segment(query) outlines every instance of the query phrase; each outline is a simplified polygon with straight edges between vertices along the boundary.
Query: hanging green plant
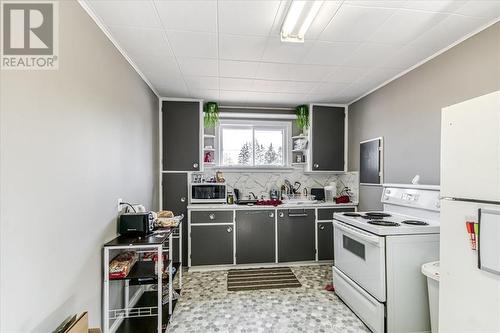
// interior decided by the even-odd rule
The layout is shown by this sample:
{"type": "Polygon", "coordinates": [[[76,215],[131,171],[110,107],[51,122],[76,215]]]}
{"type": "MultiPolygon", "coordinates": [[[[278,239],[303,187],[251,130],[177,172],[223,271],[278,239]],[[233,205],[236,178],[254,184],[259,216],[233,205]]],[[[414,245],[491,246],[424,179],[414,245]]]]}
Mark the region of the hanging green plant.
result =
{"type": "Polygon", "coordinates": [[[297,106],[296,111],[297,120],[296,121],[297,126],[303,131],[308,129],[309,127],[309,114],[308,105],[299,105],[301,106],[297,106]]]}
{"type": "Polygon", "coordinates": [[[207,128],[212,128],[216,126],[218,122],[219,118],[219,111],[218,106],[216,102],[207,102],[204,107],[204,127],[207,128]]]}

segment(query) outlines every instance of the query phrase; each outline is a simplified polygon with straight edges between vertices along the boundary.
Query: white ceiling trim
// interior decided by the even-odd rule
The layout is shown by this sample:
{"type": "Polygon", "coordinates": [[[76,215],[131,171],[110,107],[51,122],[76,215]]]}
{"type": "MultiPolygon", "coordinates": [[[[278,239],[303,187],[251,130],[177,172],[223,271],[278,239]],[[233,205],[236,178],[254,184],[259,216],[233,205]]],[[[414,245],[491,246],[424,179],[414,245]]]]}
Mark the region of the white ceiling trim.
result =
{"type": "MultiPolygon", "coordinates": [[[[374,92],[408,73],[413,70],[421,66],[427,62],[433,59],[461,43],[473,36],[488,28],[498,22],[500,22],[500,18],[495,18],[494,20],[481,27],[461,38],[430,56],[421,61],[386,81],[362,95],[345,104],[350,105],[358,101],[374,92]]],[[[349,87],[346,87],[347,90],[349,87]]]]}
{"type": "Polygon", "coordinates": [[[115,40],[105,25],[87,2],[86,0],[77,0],[80,5],[107,37],[121,54],[129,63],[132,67],[149,87],[158,98],[161,98],[157,90],[142,72],[132,59],[128,55],[118,42],[115,40]]]}

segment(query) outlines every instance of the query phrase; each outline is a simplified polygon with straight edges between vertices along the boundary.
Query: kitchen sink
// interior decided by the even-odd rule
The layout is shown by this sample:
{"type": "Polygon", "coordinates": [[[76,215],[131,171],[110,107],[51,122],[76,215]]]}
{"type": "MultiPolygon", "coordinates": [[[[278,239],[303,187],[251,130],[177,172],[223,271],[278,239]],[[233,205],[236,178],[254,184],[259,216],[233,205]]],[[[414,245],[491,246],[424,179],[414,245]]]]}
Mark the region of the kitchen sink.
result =
{"type": "Polygon", "coordinates": [[[256,199],[241,199],[243,200],[238,200],[237,203],[239,205],[254,205],[256,204],[258,200],[256,199]]]}

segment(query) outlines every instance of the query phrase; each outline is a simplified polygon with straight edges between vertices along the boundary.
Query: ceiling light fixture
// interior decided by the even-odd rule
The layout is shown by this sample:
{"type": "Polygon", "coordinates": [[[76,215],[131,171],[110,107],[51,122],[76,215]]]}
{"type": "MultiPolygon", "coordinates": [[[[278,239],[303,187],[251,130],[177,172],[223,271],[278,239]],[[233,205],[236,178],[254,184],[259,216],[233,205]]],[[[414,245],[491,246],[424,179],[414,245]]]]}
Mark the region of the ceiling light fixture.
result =
{"type": "Polygon", "coordinates": [[[281,42],[288,42],[303,43],[304,41],[305,34],[309,28],[320,9],[324,1],[317,1],[293,0],[289,8],[281,29],[281,42]]]}

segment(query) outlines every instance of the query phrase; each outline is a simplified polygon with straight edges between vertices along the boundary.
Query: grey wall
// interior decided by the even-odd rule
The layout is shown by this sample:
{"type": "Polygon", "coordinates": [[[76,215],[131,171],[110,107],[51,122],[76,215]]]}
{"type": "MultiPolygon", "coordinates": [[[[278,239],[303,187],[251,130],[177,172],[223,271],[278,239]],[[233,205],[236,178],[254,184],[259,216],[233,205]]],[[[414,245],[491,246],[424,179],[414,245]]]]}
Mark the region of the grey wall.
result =
{"type": "MultiPolygon", "coordinates": [[[[439,184],[440,162],[440,120],[442,108],[478,96],[500,89],[500,22],[463,42],[428,62],[349,106],[349,169],[353,171],[359,168],[359,141],[384,136],[384,174],[386,183],[409,183],[415,174],[421,174],[421,183],[430,184],[439,184]]],[[[380,209],[381,187],[360,186],[360,210],[380,209]]]]}
{"type": "Polygon", "coordinates": [[[50,332],[68,315],[76,312],[89,311],[91,326],[99,326],[101,317],[101,245],[116,235],[116,208],[117,198],[145,204],[149,208],[157,208],[157,129],[158,99],[79,5],[76,1],[60,1],[59,6],[60,58],[59,71],[2,71],[0,75],[0,132],[1,136],[0,163],[1,273],[0,332],[50,332]]]}

